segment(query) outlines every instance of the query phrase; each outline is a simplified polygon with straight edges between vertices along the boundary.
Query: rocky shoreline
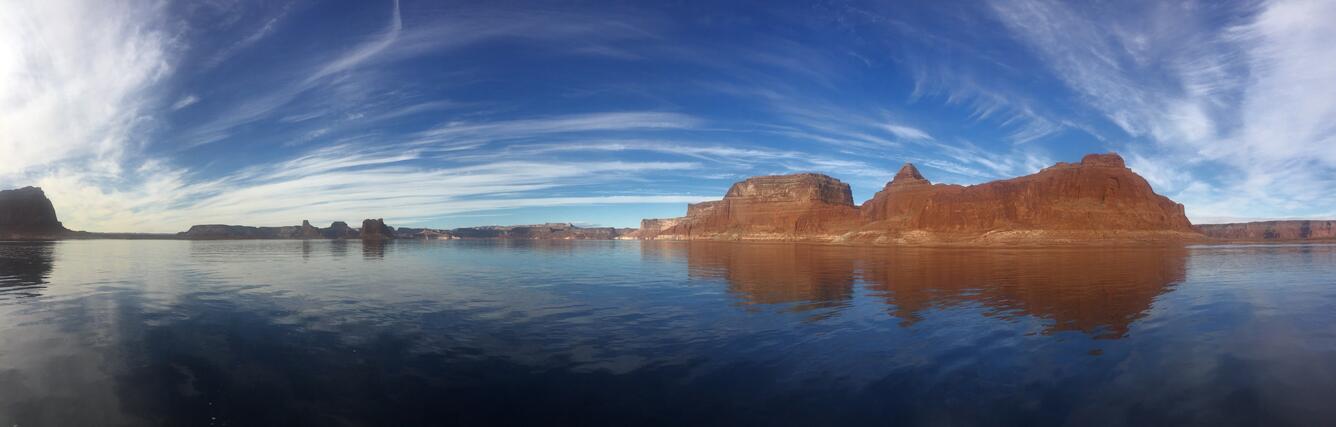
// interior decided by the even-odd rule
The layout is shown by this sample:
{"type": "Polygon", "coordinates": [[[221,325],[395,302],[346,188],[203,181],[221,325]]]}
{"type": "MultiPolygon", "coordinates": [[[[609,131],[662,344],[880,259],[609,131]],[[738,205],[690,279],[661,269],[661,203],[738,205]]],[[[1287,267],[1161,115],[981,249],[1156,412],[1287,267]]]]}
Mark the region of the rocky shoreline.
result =
{"type": "Polygon", "coordinates": [[[906,164],[882,190],[861,205],[855,205],[849,185],[831,177],[814,173],[753,177],[732,185],[721,200],[689,204],[684,217],[641,220],[641,228],[583,227],[560,223],[444,229],[391,227],[381,219],[365,219],[357,229],[340,220],[323,229],[304,221],[300,226],[263,227],[215,224],[197,225],[177,234],[125,233],[97,233],[67,230],[57,218],[53,205],[39,187],[0,191],[0,240],[123,239],[231,240],[242,239],[353,239],[375,241],[398,239],[650,240],[756,241],[919,246],[1020,246],[1254,242],[1336,240],[1336,221],[1272,221],[1248,223],[1191,225],[1182,205],[1154,192],[1147,181],[1126,167],[1120,155],[1111,153],[1086,155],[1080,163],[1059,163],[1032,175],[968,186],[931,183],[913,164],[906,164]]]}

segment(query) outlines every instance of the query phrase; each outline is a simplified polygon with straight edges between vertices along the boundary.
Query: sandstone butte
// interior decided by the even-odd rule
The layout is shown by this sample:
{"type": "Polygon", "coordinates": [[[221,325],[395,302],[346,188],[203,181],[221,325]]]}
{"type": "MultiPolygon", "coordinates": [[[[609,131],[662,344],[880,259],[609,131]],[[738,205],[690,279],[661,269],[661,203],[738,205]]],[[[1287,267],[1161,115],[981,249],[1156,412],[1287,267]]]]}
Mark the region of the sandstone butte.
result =
{"type": "Polygon", "coordinates": [[[886,187],[861,206],[854,205],[848,185],[826,175],[806,174],[755,177],[734,184],[722,200],[689,205],[686,217],[643,220],[639,238],[675,240],[758,240],[840,242],[864,242],[880,244],[950,244],[1186,241],[1205,239],[1186,218],[1183,206],[1155,193],[1147,181],[1126,167],[1122,158],[1113,153],[1088,155],[1077,164],[1059,163],[1032,175],[969,186],[932,184],[911,164],[906,164],[886,187]]]}

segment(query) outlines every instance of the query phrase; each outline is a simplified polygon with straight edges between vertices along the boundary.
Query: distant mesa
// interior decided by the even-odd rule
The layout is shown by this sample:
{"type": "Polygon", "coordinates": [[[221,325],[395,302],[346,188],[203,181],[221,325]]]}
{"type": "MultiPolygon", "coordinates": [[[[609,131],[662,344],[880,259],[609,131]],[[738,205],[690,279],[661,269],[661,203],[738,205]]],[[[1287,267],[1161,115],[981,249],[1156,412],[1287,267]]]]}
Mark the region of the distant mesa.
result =
{"type": "Polygon", "coordinates": [[[1274,221],[1222,224],[1206,224],[1194,226],[1197,230],[1212,238],[1240,241],[1282,241],[1305,240],[1329,240],[1336,239],[1336,221],[1328,220],[1290,220],[1286,221],[1274,221]]]}
{"type": "Polygon", "coordinates": [[[193,240],[267,239],[361,239],[370,238],[380,240],[393,239],[392,229],[384,224],[383,220],[373,220],[369,219],[364,221],[364,226],[369,223],[390,231],[391,234],[383,234],[379,238],[372,235],[384,233],[375,231],[369,233],[361,230],[352,228],[342,221],[333,222],[328,228],[318,228],[311,225],[309,221],[305,221],[299,226],[259,227],[234,225],[209,224],[192,226],[189,230],[177,234],[178,238],[193,240]]]}

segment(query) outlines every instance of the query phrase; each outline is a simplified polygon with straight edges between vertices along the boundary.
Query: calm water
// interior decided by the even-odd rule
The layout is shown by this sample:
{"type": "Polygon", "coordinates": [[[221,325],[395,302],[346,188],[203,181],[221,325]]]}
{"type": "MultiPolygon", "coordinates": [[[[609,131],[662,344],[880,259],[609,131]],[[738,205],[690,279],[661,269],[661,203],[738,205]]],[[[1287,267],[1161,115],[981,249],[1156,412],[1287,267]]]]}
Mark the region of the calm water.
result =
{"type": "Polygon", "coordinates": [[[0,243],[0,425],[411,425],[499,423],[662,424],[1069,424],[1323,424],[1336,416],[1336,246],[1195,247],[1172,249],[993,250],[901,250],[794,245],[625,242],[396,242],[381,246],[325,241],[73,241],[54,243],[0,243]]]}

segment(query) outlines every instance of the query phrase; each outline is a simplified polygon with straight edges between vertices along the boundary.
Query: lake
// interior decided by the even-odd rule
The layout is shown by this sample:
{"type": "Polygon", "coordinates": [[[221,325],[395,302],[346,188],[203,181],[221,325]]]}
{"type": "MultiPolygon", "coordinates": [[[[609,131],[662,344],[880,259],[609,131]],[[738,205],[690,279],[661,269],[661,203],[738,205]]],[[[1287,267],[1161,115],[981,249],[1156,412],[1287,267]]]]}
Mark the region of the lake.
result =
{"type": "Polygon", "coordinates": [[[0,244],[0,425],[474,425],[478,424],[713,425],[971,425],[1322,424],[1336,416],[1336,246],[1302,245],[1044,249],[893,249],[810,245],[612,241],[400,241],[383,244],[337,241],[102,241],[0,244]]]}

